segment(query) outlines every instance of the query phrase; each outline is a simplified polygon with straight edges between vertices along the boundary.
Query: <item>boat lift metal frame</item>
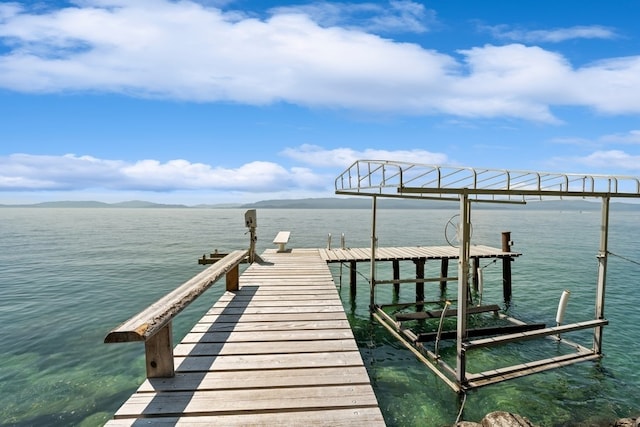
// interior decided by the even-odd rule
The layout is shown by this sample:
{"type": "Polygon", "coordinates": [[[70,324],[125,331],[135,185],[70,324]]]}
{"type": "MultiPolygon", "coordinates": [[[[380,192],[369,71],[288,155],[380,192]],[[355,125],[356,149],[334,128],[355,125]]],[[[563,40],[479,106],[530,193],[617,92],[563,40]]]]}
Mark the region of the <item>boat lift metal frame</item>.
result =
{"type": "MultiPolygon", "coordinates": [[[[459,392],[587,360],[596,360],[602,358],[603,327],[609,323],[604,314],[608,252],[609,205],[612,198],[640,198],[640,179],[635,177],[554,173],[427,165],[417,163],[377,160],[358,160],[335,179],[335,194],[372,197],[370,293],[370,309],[373,316],[398,338],[455,391],[459,392]],[[593,320],[486,338],[470,340],[467,333],[470,250],[471,204],[475,202],[525,204],[529,200],[577,198],[601,198],[601,229],[598,256],[597,288],[595,300],[595,314],[593,320]],[[456,367],[451,367],[436,354],[413,342],[409,343],[400,333],[400,326],[375,303],[376,270],[376,214],[378,197],[404,198],[459,201],[460,222],[458,226],[459,240],[456,348],[456,367]],[[474,349],[533,339],[543,337],[552,337],[574,348],[574,353],[473,374],[467,372],[467,353],[474,349]],[[584,329],[593,329],[593,342],[591,349],[565,339],[561,334],[584,329]]],[[[516,319],[507,318],[516,323],[523,324],[516,319]]]]}

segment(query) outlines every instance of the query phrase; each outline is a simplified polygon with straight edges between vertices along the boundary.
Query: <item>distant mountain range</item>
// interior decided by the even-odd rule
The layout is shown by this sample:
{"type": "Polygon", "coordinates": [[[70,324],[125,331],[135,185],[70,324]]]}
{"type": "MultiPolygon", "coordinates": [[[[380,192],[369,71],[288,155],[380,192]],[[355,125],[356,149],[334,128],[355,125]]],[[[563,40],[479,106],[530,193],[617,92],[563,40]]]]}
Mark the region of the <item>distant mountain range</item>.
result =
{"type": "MultiPolygon", "coordinates": [[[[237,208],[259,209],[371,209],[372,203],[370,197],[354,197],[350,198],[322,198],[279,200],[267,200],[236,206],[237,208]]],[[[601,203],[597,200],[590,201],[582,200],[548,200],[544,201],[530,201],[526,205],[509,203],[475,203],[472,209],[516,209],[539,210],[574,211],[600,211],[601,203]]],[[[450,210],[459,208],[459,202],[454,201],[423,199],[378,198],[377,207],[383,209],[443,209],[450,210]]],[[[640,211],[640,204],[634,203],[611,202],[611,209],[618,211],[640,211]]]]}
{"type": "MultiPolygon", "coordinates": [[[[328,198],[288,199],[266,200],[247,204],[204,204],[192,206],[180,204],[161,204],[136,200],[117,203],[107,203],[95,201],[62,201],[15,205],[4,205],[0,204],[0,208],[113,208],[127,208],[142,209],[146,208],[181,209],[226,209],[230,208],[241,209],[370,209],[372,201],[369,197],[336,198],[328,198]]],[[[554,200],[541,202],[536,201],[527,203],[526,207],[515,204],[478,203],[474,205],[474,209],[515,209],[542,210],[577,211],[599,211],[601,204],[596,201],[574,200],[554,200]]],[[[413,200],[389,198],[380,198],[377,205],[380,209],[458,209],[458,203],[454,201],[422,200],[413,200]]],[[[640,211],[640,204],[630,203],[612,202],[612,209],[618,211],[640,211]]]]}
{"type": "Polygon", "coordinates": [[[7,205],[0,205],[0,207],[10,208],[15,207],[44,208],[189,208],[185,205],[173,204],[159,204],[143,201],[130,201],[115,203],[107,203],[95,201],[55,201],[51,202],[45,202],[33,204],[7,205]]]}

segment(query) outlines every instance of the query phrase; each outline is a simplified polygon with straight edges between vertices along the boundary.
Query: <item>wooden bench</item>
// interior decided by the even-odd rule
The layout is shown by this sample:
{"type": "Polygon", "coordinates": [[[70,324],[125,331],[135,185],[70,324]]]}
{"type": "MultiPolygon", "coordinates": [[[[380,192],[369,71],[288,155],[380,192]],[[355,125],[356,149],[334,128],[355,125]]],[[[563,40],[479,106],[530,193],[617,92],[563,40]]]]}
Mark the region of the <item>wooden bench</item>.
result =
{"type": "Polygon", "coordinates": [[[226,291],[238,291],[239,283],[239,264],[246,258],[248,251],[244,250],[238,250],[230,253],[159,300],[108,333],[103,342],[108,343],[144,341],[145,347],[147,378],[173,377],[175,374],[173,356],[172,319],[212,285],[219,280],[222,276],[226,276],[226,291]]]}
{"type": "Polygon", "coordinates": [[[284,252],[286,251],[285,246],[288,242],[290,238],[290,232],[288,231],[280,231],[276,236],[273,241],[274,244],[278,244],[279,245],[278,252],[284,252]]]}

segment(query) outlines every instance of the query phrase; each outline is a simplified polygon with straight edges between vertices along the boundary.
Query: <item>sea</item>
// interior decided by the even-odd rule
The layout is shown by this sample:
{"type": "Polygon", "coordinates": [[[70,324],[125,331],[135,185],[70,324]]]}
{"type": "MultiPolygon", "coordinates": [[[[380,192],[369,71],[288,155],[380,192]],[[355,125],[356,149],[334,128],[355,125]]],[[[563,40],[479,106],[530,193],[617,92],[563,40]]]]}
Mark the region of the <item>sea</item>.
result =
{"type": "MultiPolygon", "coordinates": [[[[196,260],[205,254],[248,248],[249,240],[242,209],[152,208],[0,208],[0,426],[99,426],[104,424],[145,378],[142,343],[104,344],[103,339],[110,330],[204,269],[196,260]]],[[[330,265],[386,422],[390,426],[451,426],[458,420],[477,421],[491,411],[510,411],[526,417],[539,426],[605,426],[617,418],[640,416],[640,210],[611,208],[605,314],[610,323],[604,330],[604,356],[600,361],[580,363],[477,389],[462,396],[455,393],[369,315],[369,264],[358,264],[357,296],[350,296],[348,265],[330,265]]],[[[513,296],[508,305],[503,299],[501,262],[483,262],[483,303],[500,305],[508,314],[526,321],[554,325],[559,298],[565,289],[570,291],[564,322],[593,320],[601,222],[600,204],[595,203],[593,209],[577,210],[472,207],[472,243],[501,247],[501,232],[511,231],[512,250],[522,254],[512,262],[513,296]]],[[[257,209],[257,253],[276,247],[271,242],[278,230],[292,231],[289,247],[370,247],[372,215],[368,209],[257,209]]],[[[458,214],[455,205],[450,209],[379,209],[376,220],[379,247],[447,245],[446,226],[458,214]]],[[[522,363],[561,352],[553,341],[542,339],[473,352],[470,369],[476,370],[522,363]]],[[[179,341],[224,291],[217,283],[174,320],[174,341],[179,341]]],[[[454,285],[442,296],[437,283],[426,285],[426,300],[457,297],[454,285]]],[[[402,284],[399,300],[409,302],[415,297],[415,284],[402,284]]],[[[571,339],[591,348],[591,330],[572,333],[571,339]]],[[[390,286],[377,286],[376,302],[391,301],[390,286]]],[[[442,341],[440,351],[444,358],[456,358],[454,345],[442,341]]],[[[376,278],[392,277],[390,266],[376,262],[376,278]]],[[[426,276],[439,275],[440,263],[427,262],[426,276]]],[[[402,278],[415,277],[415,265],[401,265],[402,278]]]]}

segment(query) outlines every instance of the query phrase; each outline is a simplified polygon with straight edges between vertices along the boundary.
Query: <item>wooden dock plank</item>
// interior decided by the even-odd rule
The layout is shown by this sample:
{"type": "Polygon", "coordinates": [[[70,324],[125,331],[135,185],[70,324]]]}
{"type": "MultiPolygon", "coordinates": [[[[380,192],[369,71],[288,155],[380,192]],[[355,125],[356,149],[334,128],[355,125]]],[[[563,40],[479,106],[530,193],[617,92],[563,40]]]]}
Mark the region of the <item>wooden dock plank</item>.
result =
{"type": "Polygon", "coordinates": [[[349,329],[350,326],[347,320],[338,320],[330,319],[328,320],[319,320],[311,321],[307,320],[297,321],[285,321],[277,320],[270,322],[251,322],[245,321],[240,323],[216,322],[215,324],[207,322],[198,323],[192,328],[191,333],[215,332],[219,331],[228,332],[248,332],[271,331],[311,330],[328,329],[349,329]]]}
{"type": "Polygon", "coordinates": [[[138,392],[187,391],[196,389],[201,390],[217,390],[251,388],[264,388],[356,384],[369,384],[369,378],[365,368],[361,366],[354,367],[329,367],[289,369],[254,370],[248,375],[246,371],[225,371],[193,372],[180,372],[171,380],[160,378],[147,379],[139,388],[138,392]]]}
{"type": "Polygon", "coordinates": [[[146,415],[153,414],[159,416],[184,416],[244,413],[252,413],[258,415],[263,411],[294,410],[303,410],[316,409],[377,407],[377,402],[369,385],[341,385],[337,386],[282,388],[260,389],[207,390],[203,391],[160,393],[136,393],[117,411],[114,417],[119,418],[136,417],[140,414],[146,415]]]}
{"type": "MultiPolygon", "coordinates": [[[[378,408],[368,408],[317,410],[311,411],[307,410],[298,412],[288,411],[261,414],[259,418],[252,414],[205,416],[180,418],[176,417],[169,417],[155,418],[147,425],[162,426],[174,426],[179,427],[188,426],[231,427],[262,426],[266,427],[277,426],[321,426],[344,427],[367,427],[385,424],[378,408]]],[[[144,419],[129,418],[109,421],[108,426],[115,427],[138,426],[146,424],[144,419]]]]}
{"type": "Polygon", "coordinates": [[[178,356],[174,358],[177,372],[221,370],[258,370],[287,368],[291,369],[321,367],[356,366],[362,366],[362,360],[359,351],[354,351],[310,353],[304,354],[279,354],[275,356],[271,354],[261,354],[217,356],[183,357],[178,356]]]}
{"type": "Polygon", "coordinates": [[[357,346],[352,338],[347,340],[298,341],[247,342],[207,343],[180,343],[174,348],[174,356],[205,356],[210,354],[229,355],[250,355],[265,354],[278,355],[285,354],[340,351],[357,350],[357,346]]]}
{"type": "Polygon", "coordinates": [[[273,313],[269,314],[259,313],[225,314],[219,313],[205,314],[201,320],[205,324],[209,319],[217,325],[218,323],[239,322],[265,322],[288,321],[297,321],[346,320],[346,315],[342,312],[313,312],[309,313],[273,313]]]}
{"type": "MultiPolygon", "coordinates": [[[[323,299],[317,299],[315,298],[311,299],[307,298],[303,299],[299,298],[272,298],[265,300],[261,298],[256,298],[251,300],[251,305],[254,307],[284,307],[293,305],[301,307],[302,306],[318,306],[335,305],[335,298],[331,298],[323,297],[323,299]]],[[[216,304],[212,307],[216,308],[221,306],[226,307],[245,307],[248,301],[244,300],[233,299],[231,300],[223,301],[216,304]]]]}
{"type": "Polygon", "coordinates": [[[299,290],[288,288],[281,288],[275,289],[266,289],[253,295],[241,295],[229,293],[225,293],[220,297],[219,301],[228,301],[233,300],[237,301],[248,300],[250,299],[254,301],[277,301],[282,300],[283,296],[282,293],[287,291],[288,295],[287,300],[292,301],[298,299],[308,300],[335,299],[335,290],[333,289],[324,290],[320,289],[313,292],[299,290]]]}
{"type": "Polygon", "coordinates": [[[317,249],[294,250],[278,254],[275,249],[265,251],[261,256],[263,261],[250,265],[240,277],[240,290],[224,293],[174,349],[175,377],[147,379],[117,412],[108,426],[136,425],[151,422],[155,425],[315,425],[384,426],[384,421],[356,343],[326,261],[321,258],[317,249]]]}
{"type": "Polygon", "coordinates": [[[278,341],[308,341],[349,339],[353,337],[351,330],[347,328],[345,329],[305,330],[281,330],[242,331],[224,332],[226,331],[213,332],[193,332],[189,333],[183,338],[182,343],[215,343],[248,342],[252,343],[278,341]]]}
{"type": "Polygon", "coordinates": [[[280,313],[284,314],[301,313],[343,313],[343,309],[342,305],[319,306],[315,305],[313,306],[294,306],[272,307],[256,307],[250,306],[245,308],[243,307],[230,307],[226,308],[220,307],[215,307],[209,310],[208,314],[251,314],[276,314],[280,313]]]}

